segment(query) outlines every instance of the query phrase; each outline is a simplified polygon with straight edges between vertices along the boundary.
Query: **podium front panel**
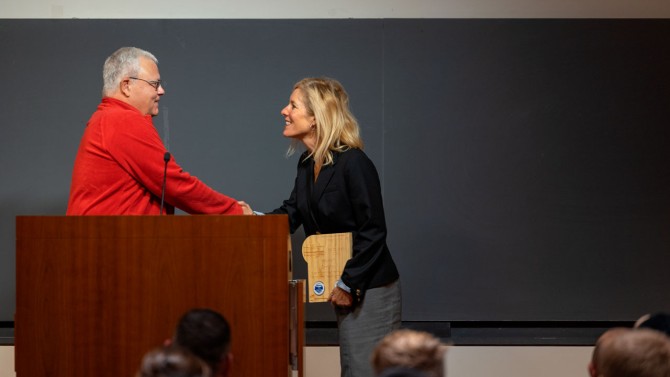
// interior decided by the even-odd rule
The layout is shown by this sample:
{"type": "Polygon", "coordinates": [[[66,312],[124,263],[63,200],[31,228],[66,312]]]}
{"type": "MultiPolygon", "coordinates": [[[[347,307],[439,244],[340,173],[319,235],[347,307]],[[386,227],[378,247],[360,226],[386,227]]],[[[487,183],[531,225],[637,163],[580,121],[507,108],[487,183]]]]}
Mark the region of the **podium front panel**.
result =
{"type": "Polygon", "coordinates": [[[84,377],[96,375],[134,376],[144,354],[172,336],[179,317],[189,309],[206,307],[221,312],[231,324],[234,359],[231,376],[284,376],[288,369],[289,341],[289,306],[288,283],[289,277],[288,222],[285,216],[202,216],[73,216],[17,217],[16,267],[17,283],[17,306],[15,320],[15,347],[17,377],[51,376],[84,377]]]}

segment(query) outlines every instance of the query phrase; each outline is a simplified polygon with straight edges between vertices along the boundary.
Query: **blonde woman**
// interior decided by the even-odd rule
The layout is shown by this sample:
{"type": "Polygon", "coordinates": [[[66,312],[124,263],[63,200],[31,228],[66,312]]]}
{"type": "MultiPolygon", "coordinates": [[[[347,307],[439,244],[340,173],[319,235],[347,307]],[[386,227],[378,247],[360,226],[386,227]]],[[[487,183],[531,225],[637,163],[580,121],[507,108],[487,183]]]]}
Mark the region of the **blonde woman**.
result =
{"type": "Polygon", "coordinates": [[[348,232],[353,233],[353,255],[346,265],[337,286],[329,295],[337,316],[339,333],[340,357],[343,377],[365,377],[373,375],[369,358],[377,342],[401,324],[401,295],[398,271],[386,243],[387,232],[379,178],[375,166],[363,151],[363,143],[360,137],[358,123],[350,111],[347,93],[338,81],[327,78],[306,78],[295,84],[287,106],[281,112],[285,122],[283,135],[294,140],[288,154],[296,150],[296,144],[302,144],[306,150],[299,158],[295,185],[289,198],[271,214],[288,214],[291,233],[302,225],[306,235],[348,232]]]}

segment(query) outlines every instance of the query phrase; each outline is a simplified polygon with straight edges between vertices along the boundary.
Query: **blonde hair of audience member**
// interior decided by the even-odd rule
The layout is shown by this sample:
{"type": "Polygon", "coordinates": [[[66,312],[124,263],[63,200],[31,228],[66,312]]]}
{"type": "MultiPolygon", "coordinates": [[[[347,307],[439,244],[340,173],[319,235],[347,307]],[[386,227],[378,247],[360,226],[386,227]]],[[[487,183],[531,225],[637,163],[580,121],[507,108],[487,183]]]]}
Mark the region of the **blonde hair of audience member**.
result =
{"type": "Polygon", "coordinates": [[[670,339],[663,334],[655,330],[643,329],[614,328],[605,332],[597,341],[589,368],[589,374],[594,377],[670,377],[670,339]]]}
{"type": "Polygon", "coordinates": [[[183,348],[174,346],[157,348],[147,353],[143,358],[140,369],[135,377],[212,377],[209,366],[203,361],[183,348]]]}
{"type": "MultiPolygon", "coordinates": [[[[363,149],[363,142],[360,136],[359,124],[349,109],[349,101],[348,94],[340,83],[334,79],[322,77],[323,78],[305,78],[294,85],[294,89],[299,89],[302,95],[302,100],[306,108],[307,114],[315,117],[316,146],[306,158],[312,157],[319,166],[325,166],[333,163],[333,151],[342,152],[352,148],[363,149]]],[[[296,148],[296,144],[292,144],[287,155],[292,155],[296,148]]]]}
{"type": "Polygon", "coordinates": [[[430,377],[443,377],[445,374],[445,368],[444,364],[445,354],[448,346],[430,333],[406,329],[402,329],[392,332],[381,340],[376,347],[371,357],[371,361],[376,375],[380,374],[386,369],[394,367],[402,367],[411,368],[422,371],[430,377]]]}

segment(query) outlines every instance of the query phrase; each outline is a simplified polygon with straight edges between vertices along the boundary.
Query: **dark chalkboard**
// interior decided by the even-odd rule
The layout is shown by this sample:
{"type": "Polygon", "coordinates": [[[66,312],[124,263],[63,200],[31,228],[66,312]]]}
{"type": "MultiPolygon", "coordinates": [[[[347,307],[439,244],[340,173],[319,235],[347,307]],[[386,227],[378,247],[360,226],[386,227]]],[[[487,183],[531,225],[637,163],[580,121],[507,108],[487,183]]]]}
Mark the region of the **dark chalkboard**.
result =
{"type": "MultiPolygon", "coordinates": [[[[166,91],[156,125],[180,165],[216,189],[249,202],[258,210],[273,210],[290,193],[297,157],[283,158],[289,142],[281,136],[283,121],[278,112],[286,104],[293,83],[305,76],[325,75],[339,79],[350,93],[353,110],[361,124],[367,152],[375,162],[382,179],[391,250],[401,271],[405,321],[627,321],[649,311],[670,310],[668,267],[670,263],[670,43],[670,20],[402,20],[0,20],[0,157],[6,172],[0,191],[0,321],[12,321],[15,306],[14,267],[14,216],[65,213],[72,164],[85,123],[100,99],[102,61],[118,47],[133,44],[157,55],[166,91]]],[[[307,320],[333,320],[327,305],[309,307],[307,320]]],[[[306,277],[298,246],[302,236],[294,236],[295,278],[306,277]]]]}

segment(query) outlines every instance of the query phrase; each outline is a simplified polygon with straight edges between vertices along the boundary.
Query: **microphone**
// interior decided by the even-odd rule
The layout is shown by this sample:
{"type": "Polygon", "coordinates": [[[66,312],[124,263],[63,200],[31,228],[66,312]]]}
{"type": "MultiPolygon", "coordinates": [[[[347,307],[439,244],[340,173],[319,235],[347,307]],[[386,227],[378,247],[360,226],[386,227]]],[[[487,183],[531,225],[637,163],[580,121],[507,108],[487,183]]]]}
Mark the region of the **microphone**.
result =
{"type": "Polygon", "coordinates": [[[171,155],[169,152],[165,152],[164,157],[164,163],[165,161],[164,170],[164,177],[162,187],[161,199],[160,208],[160,216],[163,213],[164,201],[166,185],[167,171],[167,166],[170,159],[171,155]]]}

